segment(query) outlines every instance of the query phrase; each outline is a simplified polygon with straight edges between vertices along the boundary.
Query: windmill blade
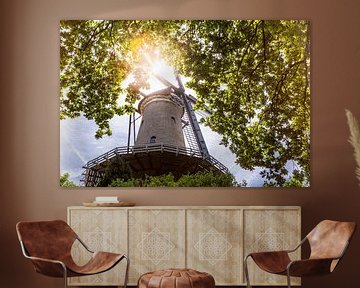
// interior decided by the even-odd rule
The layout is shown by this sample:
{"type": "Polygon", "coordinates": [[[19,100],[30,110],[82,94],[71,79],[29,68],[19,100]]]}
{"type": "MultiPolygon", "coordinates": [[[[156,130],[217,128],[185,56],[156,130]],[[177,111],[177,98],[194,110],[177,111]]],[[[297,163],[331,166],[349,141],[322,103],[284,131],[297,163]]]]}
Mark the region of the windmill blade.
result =
{"type": "MultiPolygon", "coordinates": [[[[171,87],[177,92],[183,94],[191,104],[192,105],[194,105],[196,103],[197,99],[193,96],[191,94],[187,94],[186,95],[184,86],[180,77],[179,74],[176,73],[175,77],[176,77],[179,87],[177,87],[174,85],[169,81],[160,75],[156,73],[153,75],[161,82],[165,85],[171,87]]],[[[204,110],[203,113],[207,113],[207,116],[211,115],[212,113],[208,107],[206,105],[204,110]]]]}
{"type": "MultiPolygon", "coordinates": [[[[191,104],[192,105],[194,105],[196,103],[197,99],[193,96],[191,94],[187,94],[185,93],[185,89],[179,74],[176,74],[176,78],[179,85],[179,89],[184,95],[191,104]]],[[[205,107],[205,111],[208,115],[207,116],[211,115],[212,114],[210,110],[206,105],[205,107]]]]}
{"type": "Polygon", "coordinates": [[[166,86],[173,88],[174,90],[179,91],[179,88],[174,85],[169,81],[160,75],[156,73],[154,73],[154,76],[161,82],[166,86]]]}
{"type": "MultiPolygon", "coordinates": [[[[190,94],[185,94],[184,92],[184,94],[190,103],[193,105],[196,103],[197,99],[193,96],[190,94]]],[[[210,116],[212,113],[208,107],[206,106],[205,105],[205,110],[202,110],[200,111],[206,114],[206,116],[210,116]]],[[[199,111],[200,110],[196,110],[195,112],[199,111]]]]}
{"type": "Polygon", "coordinates": [[[202,133],[194,111],[191,106],[193,105],[189,102],[187,95],[184,93],[180,93],[183,98],[186,114],[188,118],[189,119],[184,119],[184,120],[189,122],[199,149],[204,159],[206,159],[210,157],[210,155],[206,144],[202,133]]]}
{"type": "MultiPolygon", "coordinates": [[[[159,74],[153,71],[153,74],[155,77],[156,78],[166,86],[170,87],[177,91],[180,89],[174,85],[169,81],[163,77],[159,74]]],[[[150,58],[148,54],[144,54],[146,62],[150,65],[152,65],[153,61],[150,58]]]]}
{"type": "Polygon", "coordinates": [[[183,93],[185,92],[185,89],[181,79],[178,73],[176,73],[176,79],[178,83],[180,91],[183,93]]]}
{"type": "Polygon", "coordinates": [[[186,96],[191,103],[194,104],[196,103],[197,99],[193,96],[190,94],[186,94],[186,96]]]}
{"type": "Polygon", "coordinates": [[[192,108],[195,113],[201,117],[205,118],[211,115],[212,114],[210,110],[207,108],[204,109],[206,110],[194,110],[193,107],[197,100],[195,97],[189,94],[185,94],[185,97],[187,97],[187,99],[192,108]]]}

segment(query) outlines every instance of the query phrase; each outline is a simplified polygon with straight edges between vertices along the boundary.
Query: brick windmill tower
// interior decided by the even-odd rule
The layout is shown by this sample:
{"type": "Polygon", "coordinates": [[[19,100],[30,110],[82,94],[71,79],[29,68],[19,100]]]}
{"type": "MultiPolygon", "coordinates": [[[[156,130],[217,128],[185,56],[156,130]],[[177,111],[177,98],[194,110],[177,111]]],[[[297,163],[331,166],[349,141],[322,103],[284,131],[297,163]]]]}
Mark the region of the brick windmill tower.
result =
{"type": "Polygon", "coordinates": [[[212,171],[216,173],[230,173],[227,167],[210,155],[208,150],[193,108],[196,98],[186,93],[179,76],[176,76],[179,88],[160,76],[156,76],[167,88],[148,94],[142,94],[143,98],[138,104],[137,111],[142,117],[135,119],[135,115],[131,115],[129,122],[128,146],[117,147],[102,155],[88,162],[84,167],[84,179],[85,186],[97,186],[104,174],[105,170],[118,156],[129,165],[134,178],[144,178],[148,176],[156,176],[171,173],[177,178],[185,174],[194,174],[200,171],[212,171]],[[142,119],[137,135],[135,135],[135,127],[137,119],[142,119]],[[133,135],[134,145],[130,145],[130,139],[133,135]]]}

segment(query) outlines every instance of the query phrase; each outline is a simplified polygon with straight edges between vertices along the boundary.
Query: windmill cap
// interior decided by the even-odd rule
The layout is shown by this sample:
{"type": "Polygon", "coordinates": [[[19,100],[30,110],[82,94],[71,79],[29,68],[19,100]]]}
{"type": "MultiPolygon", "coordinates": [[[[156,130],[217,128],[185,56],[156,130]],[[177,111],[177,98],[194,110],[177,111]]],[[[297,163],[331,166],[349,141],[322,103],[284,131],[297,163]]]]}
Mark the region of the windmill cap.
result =
{"type": "Polygon", "coordinates": [[[184,108],[183,105],[181,98],[173,93],[173,89],[169,86],[168,88],[156,91],[146,95],[143,98],[139,103],[138,106],[138,110],[142,115],[144,110],[147,105],[153,102],[160,101],[167,101],[177,105],[182,108],[184,108]]]}

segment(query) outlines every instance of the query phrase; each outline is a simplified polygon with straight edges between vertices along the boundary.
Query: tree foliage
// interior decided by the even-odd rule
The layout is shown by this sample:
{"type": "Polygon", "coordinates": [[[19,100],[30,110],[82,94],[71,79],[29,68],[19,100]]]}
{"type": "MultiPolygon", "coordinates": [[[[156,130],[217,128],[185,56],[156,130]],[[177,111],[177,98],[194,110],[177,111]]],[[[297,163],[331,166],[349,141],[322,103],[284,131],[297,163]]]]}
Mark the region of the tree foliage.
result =
{"type": "Polygon", "coordinates": [[[146,63],[142,62],[144,51],[150,49],[151,44],[162,39],[166,39],[166,34],[173,22],[155,21],[99,21],[65,20],[60,23],[60,118],[74,118],[82,115],[90,120],[94,120],[98,127],[95,137],[100,138],[111,133],[108,121],[116,115],[122,115],[126,113],[132,113],[134,109],[133,104],[139,97],[139,89],[147,86],[147,71],[143,67],[146,63]],[[121,84],[131,72],[134,76],[134,81],[124,88],[121,84]],[[120,95],[125,95],[122,100],[120,95]]]}
{"type": "MultiPolygon", "coordinates": [[[[127,180],[120,178],[113,180],[109,186],[116,187],[224,187],[241,186],[235,180],[231,174],[215,174],[211,171],[205,171],[190,175],[182,175],[179,179],[175,179],[174,175],[171,173],[163,175],[157,176],[149,176],[144,179],[140,179],[132,178],[127,180]]],[[[243,182],[242,185],[246,185],[243,182]]]]}
{"type": "Polygon", "coordinates": [[[116,157],[112,159],[110,163],[106,166],[103,177],[97,186],[101,187],[105,187],[110,185],[114,179],[118,179],[120,178],[126,181],[132,177],[132,171],[130,167],[121,157],[117,155],[116,157]]]}
{"type": "Polygon", "coordinates": [[[308,25],[305,21],[202,21],[189,24],[190,29],[182,41],[190,44],[182,72],[186,75],[191,75],[189,86],[198,93],[198,108],[209,107],[213,114],[203,121],[214,130],[223,136],[222,143],[230,148],[235,153],[238,165],[246,169],[252,169],[256,166],[266,167],[260,174],[265,178],[267,185],[283,185],[286,181],[288,161],[293,161],[300,167],[294,170],[294,177],[302,182],[309,180],[310,124],[309,48],[308,25]]]}
{"type": "Polygon", "coordinates": [[[196,108],[201,109],[207,108],[213,113],[203,120],[204,124],[222,135],[222,144],[229,147],[236,156],[236,162],[245,169],[252,170],[256,167],[263,167],[261,174],[266,186],[286,186],[290,183],[305,185],[309,184],[310,168],[310,85],[309,24],[305,21],[264,21],[260,20],[212,21],[61,21],[61,32],[61,77],[60,113],[62,118],[82,116],[95,121],[99,128],[95,136],[110,135],[109,121],[115,114],[120,115],[134,111],[139,89],[147,87],[148,72],[144,55],[152,56],[154,48],[161,50],[163,57],[177,69],[180,74],[190,78],[188,86],[196,91],[197,101],[196,108]],[[125,88],[123,83],[128,75],[133,75],[133,80],[125,88]]]}
{"type": "Polygon", "coordinates": [[[70,175],[69,173],[65,173],[62,175],[60,175],[60,186],[63,187],[78,187],[78,185],[77,185],[73,182],[69,180],[70,175]]]}

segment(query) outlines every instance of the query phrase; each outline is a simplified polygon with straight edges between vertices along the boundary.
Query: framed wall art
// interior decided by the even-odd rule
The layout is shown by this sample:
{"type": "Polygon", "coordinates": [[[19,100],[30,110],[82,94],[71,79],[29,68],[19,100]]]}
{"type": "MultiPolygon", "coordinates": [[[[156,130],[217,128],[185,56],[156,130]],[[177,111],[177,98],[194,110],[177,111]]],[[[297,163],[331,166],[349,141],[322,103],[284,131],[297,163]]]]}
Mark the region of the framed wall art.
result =
{"type": "Polygon", "coordinates": [[[60,182],[61,186],[114,187],[308,187],[310,183],[310,51],[309,22],[304,20],[62,20],[60,24],[60,139],[61,143],[60,182]]]}

